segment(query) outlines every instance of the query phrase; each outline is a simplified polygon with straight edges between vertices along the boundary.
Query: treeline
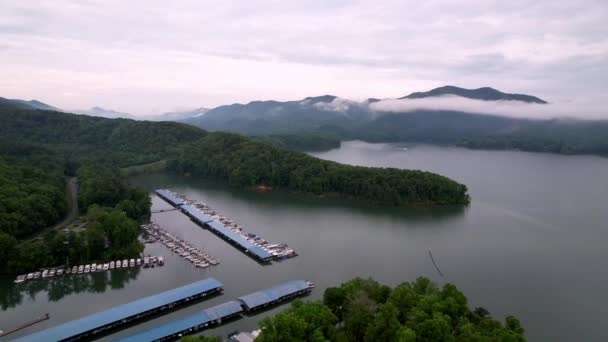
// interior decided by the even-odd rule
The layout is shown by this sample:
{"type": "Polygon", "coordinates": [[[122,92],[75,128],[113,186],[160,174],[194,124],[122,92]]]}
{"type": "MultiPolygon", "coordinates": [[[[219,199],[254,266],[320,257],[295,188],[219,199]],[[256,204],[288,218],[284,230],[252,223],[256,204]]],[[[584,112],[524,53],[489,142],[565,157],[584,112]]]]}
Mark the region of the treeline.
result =
{"type": "Polygon", "coordinates": [[[50,226],[60,220],[65,214],[67,207],[65,191],[66,186],[61,163],[53,159],[51,151],[24,146],[15,146],[0,142],[0,232],[20,238],[28,236],[36,232],[42,227],[50,226]]]}
{"type": "Polygon", "coordinates": [[[196,140],[204,136],[207,132],[188,125],[171,122],[151,122],[122,119],[110,119],[50,111],[21,109],[7,104],[0,104],[0,112],[2,116],[2,125],[0,125],[0,140],[9,141],[15,144],[39,145],[58,153],[65,162],[74,164],[73,170],[77,169],[79,164],[89,162],[111,164],[123,167],[154,162],[172,156],[180,150],[182,144],[196,140]]]}
{"type": "Polygon", "coordinates": [[[492,318],[487,310],[481,307],[473,309],[469,308],[466,296],[450,283],[439,288],[427,278],[420,277],[414,282],[405,282],[392,289],[371,279],[355,279],[345,283],[338,287],[326,289],[322,302],[318,301],[307,302],[295,301],[290,308],[274,316],[263,319],[260,323],[261,333],[255,341],[264,342],[303,341],[398,341],[404,342],[465,341],[525,341],[524,331],[518,319],[513,316],[508,316],[504,324],[492,318]]]}
{"type": "Polygon", "coordinates": [[[459,144],[465,147],[480,149],[521,150],[535,152],[544,152],[573,155],[578,154],[591,154],[608,156],[608,121],[595,121],[561,120],[556,119],[547,121],[537,122],[513,132],[491,135],[485,135],[471,138],[463,139],[459,144]]]}
{"type": "Polygon", "coordinates": [[[317,133],[312,133],[302,132],[304,133],[282,134],[275,134],[263,136],[254,136],[253,138],[256,140],[271,144],[277,147],[300,151],[323,151],[341,147],[341,142],[340,138],[334,135],[317,133]]]}
{"type": "Polygon", "coordinates": [[[417,204],[468,204],[469,200],[466,186],[439,175],[428,172],[387,168],[374,168],[351,166],[318,159],[303,153],[290,151],[252,140],[235,134],[214,132],[187,147],[180,157],[169,162],[169,169],[182,173],[191,173],[196,175],[226,179],[230,184],[241,187],[264,185],[295,191],[318,194],[334,194],[345,197],[368,200],[374,202],[394,205],[417,204]]]}

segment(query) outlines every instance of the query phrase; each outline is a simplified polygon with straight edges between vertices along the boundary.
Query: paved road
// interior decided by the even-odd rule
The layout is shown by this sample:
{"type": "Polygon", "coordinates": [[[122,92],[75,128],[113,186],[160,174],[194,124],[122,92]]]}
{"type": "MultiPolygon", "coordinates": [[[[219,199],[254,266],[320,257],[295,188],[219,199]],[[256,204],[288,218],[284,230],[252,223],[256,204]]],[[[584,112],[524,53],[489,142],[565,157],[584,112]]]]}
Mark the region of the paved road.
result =
{"type": "Polygon", "coordinates": [[[42,230],[38,233],[31,237],[34,239],[41,237],[47,230],[52,229],[60,229],[62,228],[77,218],[79,212],[78,209],[78,203],[77,198],[78,188],[77,177],[71,177],[67,179],[66,193],[68,191],[70,198],[69,207],[69,211],[65,219],[51,227],[48,227],[42,230]]]}

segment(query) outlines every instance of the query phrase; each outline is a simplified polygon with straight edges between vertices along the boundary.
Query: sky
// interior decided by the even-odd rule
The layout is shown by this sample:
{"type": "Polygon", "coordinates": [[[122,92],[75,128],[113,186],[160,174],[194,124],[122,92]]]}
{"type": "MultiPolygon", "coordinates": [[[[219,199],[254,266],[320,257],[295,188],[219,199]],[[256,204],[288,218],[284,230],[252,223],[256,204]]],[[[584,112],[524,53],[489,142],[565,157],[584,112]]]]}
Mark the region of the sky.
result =
{"type": "Polygon", "coordinates": [[[602,108],[608,101],[608,1],[544,0],[407,1],[401,0],[351,1],[335,0],[280,1],[268,0],[219,1],[93,0],[66,1],[0,0],[0,97],[36,99],[66,110],[86,109],[95,106],[141,115],[258,100],[294,100],[328,93],[357,101],[370,97],[392,98],[449,84],[469,88],[490,86],[506,92],[532,94],[557,105],[584,103],[594,108],[602,108]]]}

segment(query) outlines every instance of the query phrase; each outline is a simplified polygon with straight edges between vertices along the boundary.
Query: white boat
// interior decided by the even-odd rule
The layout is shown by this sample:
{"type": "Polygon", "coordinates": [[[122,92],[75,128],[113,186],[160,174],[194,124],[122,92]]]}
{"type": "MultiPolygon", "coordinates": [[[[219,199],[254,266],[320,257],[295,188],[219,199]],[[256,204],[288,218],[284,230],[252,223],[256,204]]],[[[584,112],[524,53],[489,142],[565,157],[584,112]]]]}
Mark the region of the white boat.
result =
{"type": "Polygon", "coordinates": [[[130,259],[129,264],[130,267],[134,267],[135,265],[135,261],[134,259],[130,259]]]}
{"type": "Polygon", "coordinates": [[[97,268],[97,263],[96,265],[95,263],[91,265],[90,271],[92,272],[96,272],[97,268]]]}
{"type": "Polygon", "coordinates": [[[26,275],[19,275],[14,281],[14,283],[21,283],[25,281],[26,279],[26,275]]]}
{"type": "Polygon", "coordinates": [[[61,268],[56,271],[56,275],[59,276],[63,275],[64,271],[65,270],[61,268]]]}
{"type": "Polygon", "coordinates": [[[115,267],[115,262],[113,261],[112,260],[109,264],[109,269],[114,269],[115,267]]]}
{"type": "Polygon", "coordinates": [[[34,272],[34,276],[33,274],[34,279],[36,279],[40,278],[41,274],[41,272],[37,271],[39,272],[34,272]]]}
{"type": "Polygon", "coordinates": [[[78,266],[73,266],[71,272],[73,274],[79,273],[78,272],[78,266]]]}
{"type": "Polygon", "coordinates": [[[26,277],[27,281],[28,280],[34,279],[33,278],[34,273],[28,273],[26,277]]]}
{"type": "Polygon", "coordinates": [[[128,267],[128,260],[126,259],[125,258],[122,262],[122,267],[124,268],[128,267]]]}
{"type": "Polygon", "coordinates": [[[103,265],[103,270],[106,271],[109,269],[109,265],[110,264],[106,263],[103,265]]]}
{"type": "Polygon", "coordinates": [[[159,258],[158,256],[158,262],[159,266],[165,265],[164,264],[164,259],[161,255],[159,258]]]}
{"type": "Polygon", "coordinates": [[[138,258],[136,261],[136,265],[139,266],[140,266],[142,262],[141,258],[138,258]]]}
{"type": "Polygon", "coordinates": [[[51,269],[48,274],[49,277],[51,277],[55,276],[55,269],[51,269]]]}
{"type": "Polygon", "coordinates": [[[84,271],[84,266],[82,265],[81,264],[78,268],[78,274],[82,274],[84,271]]]}
{"type": "Polygon", "coordinates": [[[87,264],[84,268],[84,273],[89,273],[91,269],[91,265],[89,264],[87,264]]]}
{"type": "Polygon", "coordinates": [[[121,268],[122,266],[122,262],[119,260],[117,260],[116,263],[116,268],[121,268]]]}
{"type": "Polygon", "coordinates": [[[42,278],[44,278],[48,277],[48,270],[44,270],[42,273],[42,278]]]}

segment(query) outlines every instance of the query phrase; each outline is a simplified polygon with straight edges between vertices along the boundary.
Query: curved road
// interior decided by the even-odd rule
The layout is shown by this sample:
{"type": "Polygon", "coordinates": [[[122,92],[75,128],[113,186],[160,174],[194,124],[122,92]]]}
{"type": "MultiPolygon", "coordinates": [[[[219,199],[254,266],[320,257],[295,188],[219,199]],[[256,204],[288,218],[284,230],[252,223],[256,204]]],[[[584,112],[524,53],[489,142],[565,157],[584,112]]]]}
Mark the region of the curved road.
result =
{"type": "Polygon", "coordinates": [[[79,212],[78,209],[78,203],[77,199],[78,185],[76,177],[71,177],[67,179],[66,190],[70,197],[68,199],[68,206],[69,210],[66,217],[60,222],[54,225],[55,226],[48,227],[40,231],[33,236],[32,235],[32,240],[41,237],[47,230],[52,229],[60,229],[62,228],[77,218],[79,212]]]}

